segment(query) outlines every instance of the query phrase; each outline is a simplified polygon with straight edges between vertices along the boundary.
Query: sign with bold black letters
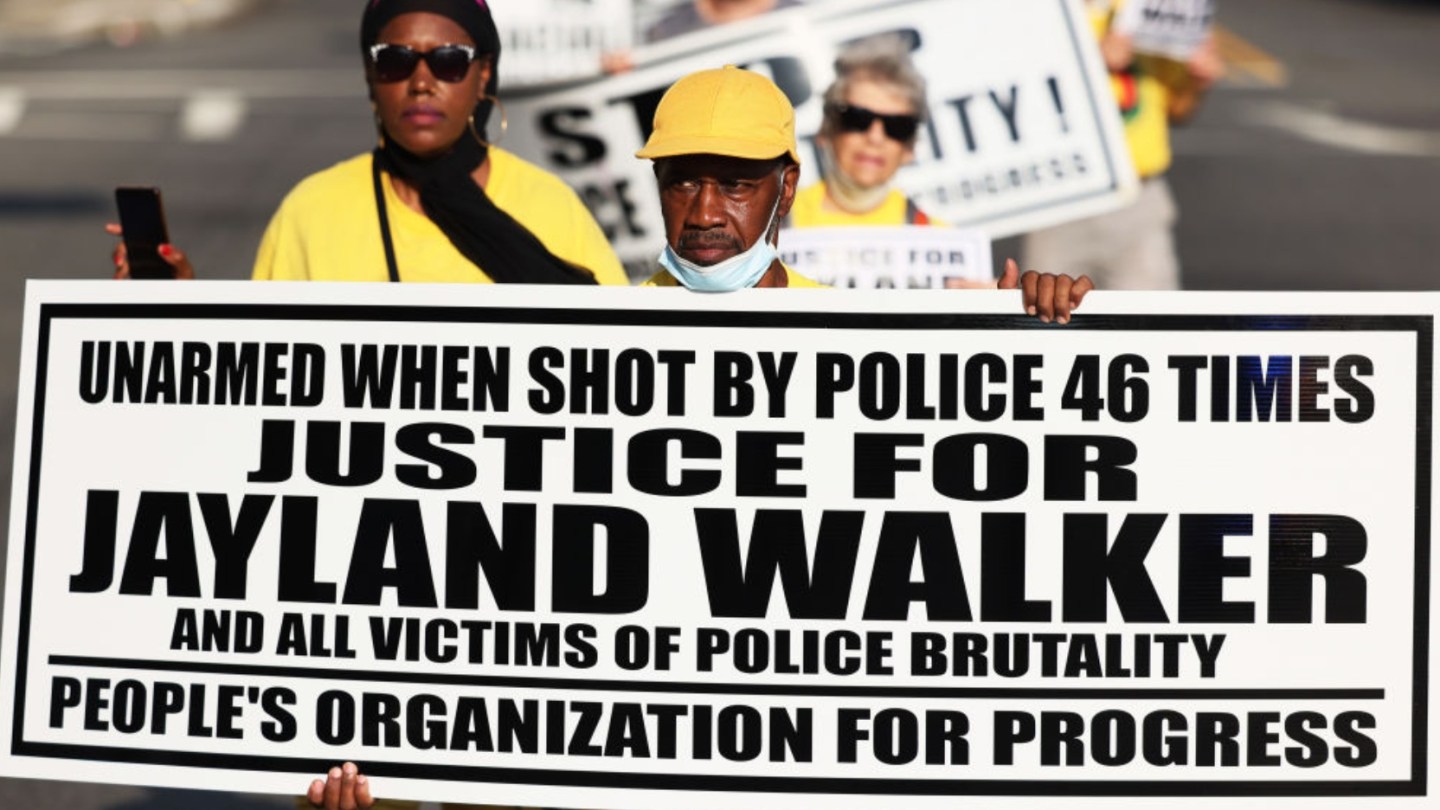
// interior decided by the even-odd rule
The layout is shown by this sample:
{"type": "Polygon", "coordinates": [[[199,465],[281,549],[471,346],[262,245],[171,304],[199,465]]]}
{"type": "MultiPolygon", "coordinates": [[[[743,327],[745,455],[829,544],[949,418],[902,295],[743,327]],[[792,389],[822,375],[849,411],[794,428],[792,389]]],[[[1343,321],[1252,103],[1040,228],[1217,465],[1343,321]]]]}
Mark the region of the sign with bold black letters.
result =
{"type": "Polygon", "coordinates": [[[359,761],[382,797],[595,808],[982,807],[1141,808],[1180,795],[1203,807],[1416,808],[1432,805],[1432,432],[1435,295],[1094,294],[1063,328],[1022,316],[1016,292],[769,290],[715,296],[670,290],[336,284],[32,282],[28,288],[0,683],[0,774],[297,794],[327,763],[359,761]]]}

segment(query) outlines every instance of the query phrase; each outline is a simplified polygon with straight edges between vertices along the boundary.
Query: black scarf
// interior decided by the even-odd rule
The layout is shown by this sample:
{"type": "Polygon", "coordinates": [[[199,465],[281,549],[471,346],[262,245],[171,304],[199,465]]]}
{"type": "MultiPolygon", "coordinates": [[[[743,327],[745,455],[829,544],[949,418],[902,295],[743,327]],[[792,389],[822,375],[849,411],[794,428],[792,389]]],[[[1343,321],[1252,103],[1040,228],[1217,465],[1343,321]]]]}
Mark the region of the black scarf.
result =
{"type": "Polygon", "coordinates": [[[373,153],[379,167],[417,188],[424,211],[463,255],[498,283],[569,284],[596,284],[594,276],[586,270],[568,263],[552,254],[534,234],[494,204],[471,175],[486,159],[488,150],[466,134],[447,154],[431,159],[419,158],[390,141],[373,153]]]}
{"type": "MultiPolygon", "coordinates": [[[[375,165],[417,189],[423,210],[463,255],[498,283],[597,284],[592,274],[555,256],[526,228],[494,204],[470,175],[487,159],[487,148],[471,135],[465,133],[449,152],[436,158],[421,159],[388,140],[374,152],[375,165]]],[[[500,40],[487,3],[482,0],[368,0],[361,24],[362,53],[377,40],[380,31],[390,19],[408,12],[436,13],[454,21],[468,32],[480,52],[491,54],[492,75],[486,93],[493,96],[497,88],[500,40]]],[[[492,105],[483,99],[475,108],[473,122],[482,134],[492,105]]],[[[387,234],[387,260],[391,256],[387,222],[380,223],[387,234]]]]}

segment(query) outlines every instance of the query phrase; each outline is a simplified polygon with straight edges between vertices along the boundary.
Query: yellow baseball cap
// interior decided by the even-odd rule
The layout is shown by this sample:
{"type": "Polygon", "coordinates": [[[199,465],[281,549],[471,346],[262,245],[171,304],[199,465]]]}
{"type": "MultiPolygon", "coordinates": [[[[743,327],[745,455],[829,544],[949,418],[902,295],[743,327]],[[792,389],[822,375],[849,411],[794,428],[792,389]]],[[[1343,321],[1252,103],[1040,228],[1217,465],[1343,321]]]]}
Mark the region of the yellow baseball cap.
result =
{"type": "Polygon", "coordinates": [[[796,146],[793,107],[782,91],[771,81],[756,73],[730,65],[723,68],[694,72],[675,82],[662,97],[656,110],[653,130],[645,146],[636,153],[636,157],[654,159],[694,154],[708,154],[756,160],[774,159],[787,154],[798,164],[800,160],[796,146]]]}

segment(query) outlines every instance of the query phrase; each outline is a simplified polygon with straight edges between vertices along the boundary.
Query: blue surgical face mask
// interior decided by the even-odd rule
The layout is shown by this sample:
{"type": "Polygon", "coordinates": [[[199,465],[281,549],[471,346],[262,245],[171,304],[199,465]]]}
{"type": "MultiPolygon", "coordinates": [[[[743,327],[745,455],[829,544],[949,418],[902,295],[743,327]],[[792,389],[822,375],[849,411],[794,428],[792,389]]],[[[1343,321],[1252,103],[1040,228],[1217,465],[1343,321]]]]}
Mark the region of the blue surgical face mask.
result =
{"type": "MultiPolygon", "coordinates": [[[[777,257],[776,249],[770,240],[781,195],[778,195],[765,229],[754,245],[743,252],[712,265],[702,266],[683,258],[667,244],[658,258],[659,263],[682,285],[691,290],[711,292],[725,292],[752,287],[761,279],[777,257]]],[[[783,195],[783,169],[781,189],[783,195]]]]}

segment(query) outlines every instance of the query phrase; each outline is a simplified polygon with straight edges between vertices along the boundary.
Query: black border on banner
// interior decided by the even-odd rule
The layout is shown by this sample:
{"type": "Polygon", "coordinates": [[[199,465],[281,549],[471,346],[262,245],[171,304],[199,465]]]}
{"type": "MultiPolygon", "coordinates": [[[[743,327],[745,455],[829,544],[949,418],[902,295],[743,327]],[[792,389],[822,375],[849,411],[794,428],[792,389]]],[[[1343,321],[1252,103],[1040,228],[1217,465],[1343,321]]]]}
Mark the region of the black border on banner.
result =
{"type": "MultiPolygon", "coordinates": [[[[1328,331],[1413,332],[1416,338],[1415,595],[1412,660],[1412,763],[1410,780],[1247,781],[1185,780],[1044,780],[776,777],[485,767],[367,761],[366,773],[382,777],[526,784],[538,786],[866,795],[969,796],[1083,796],[1148,797],[1191,796],[1200,784],[1208,795],[1227,797],[1427,796],[1431,479],[1434,317],[1424,315],[1155,315],[1076,316],[1063,329],[1085,331],[1328,331]]],[[[354,321],[566,325],[937,331],[1026,330],[1058,328],[1026,316],[985,314],[583,309],[492,307],[269,304],[46,304],[40,304],[17,655],[11,754],[15,756],[185,767],[319,773],[334,764],[329,760],[36,742],[24,740],[30,628],[51,326],[58,319],[354,321]]],[[[60,659],[51,665],[83,665],[84,659],[60,659]]]]}

